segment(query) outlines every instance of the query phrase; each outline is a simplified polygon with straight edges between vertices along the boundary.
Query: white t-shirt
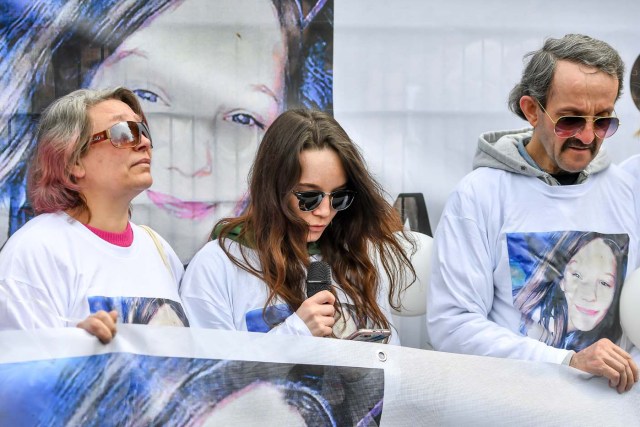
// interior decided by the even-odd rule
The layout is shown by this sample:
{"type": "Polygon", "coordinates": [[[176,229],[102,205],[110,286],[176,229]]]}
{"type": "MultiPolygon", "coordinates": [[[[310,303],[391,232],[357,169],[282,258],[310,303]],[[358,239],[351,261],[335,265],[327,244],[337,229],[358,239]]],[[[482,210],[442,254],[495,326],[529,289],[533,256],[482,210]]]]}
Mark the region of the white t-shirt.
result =
{"type": "Polygon", "coordinates": [[[184,272],[182,264],[172,249],[162,238],[158,237],[170,266],[166,266],[150,235],[140,227],[132,223],[133,243],[128,247],[120,247],[103,240],[82,224],[63,212],[49,214],[41,214],[27,223],[10,238],[0,253],[0,329],[25,329],[72,326],[100,309],[117,310],[119,314],[118,321],[126,323],[189,325],[178,296],[178,284],[184,272]]]}
{"type": "MultiPolygon", "coordinates": [[[[268,288],[262,280],[235,265],[223,251],[217,239],[206,244],[194,257],[190,262],[180,287],[180,294],[192,326],[219,329],[311,336],[312,334],[302,319],[283,302],[278,302],[268,307],[264,317],[263,312],[268,296],[268,288]]],[[[349,314],[352,303],[337,283],[332,283],[347,319],[343,318],[334,325],[334,333],[338,337],[345,337],[360,328],[370,328],[370,325],[357,325],[349,314]]],[[[388,300],[388,287],[384,278],[378,297],[378,303],[387,320],[391,320],[390,307],[388,300]]],[[[233,255],[242,259],[238,243],[226,240],[233,255]]],[[[259,265],[255,251],[244,248],[253,266],[259,265]]],[[[399,344],[398,334],[392,329],[390,343],[399,344]]]]}
{"type": "MultiPolygon", "coordinates": [[[[543,261],[530,254],[544,253],[557,236],[578,236],[594,232],[602,234],[604,240],[628,241],[625,252],[618,260],[627,259],[626,275],[638,268],[638,228],[636,224],[635,197],[632,177],[616,166],[612,166],[577,185],[550,186],[538,179],[487,167],[478,168],[464,178],[449,197],[435,236],[431,279],[427,293],[427,328],[435,350],[451,352],[561,363],[569,353],[568,349],[554,347],[538,340],[543,335],[535,326],[526,331],[527,325],[523,325],[523,314],[514,305],[515,295],[531,277],[534,265],[543,261]]],[[[542,314],[534,309],[529,315],[534,324],[542,314]]],[[[623,335],[620,345],[624,348],[632,347],[623,335]]],[[[624,278],[617,277],[617,286],[621,286],[624,278]]],[[[552,312],[551,321],[559,314],[552,312]]],[[[610,310],[618,310],[612,302],[610,310]]]]}

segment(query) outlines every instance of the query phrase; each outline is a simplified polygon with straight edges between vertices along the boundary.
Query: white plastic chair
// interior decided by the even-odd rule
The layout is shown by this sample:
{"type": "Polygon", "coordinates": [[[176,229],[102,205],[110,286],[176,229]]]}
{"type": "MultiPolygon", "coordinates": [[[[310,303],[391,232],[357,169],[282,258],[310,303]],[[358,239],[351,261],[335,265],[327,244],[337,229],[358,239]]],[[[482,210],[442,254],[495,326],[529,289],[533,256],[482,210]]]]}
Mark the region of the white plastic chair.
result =
{"type": "MultiPolygon", "coordinates": [[[[416,251],[411,257],[411,261],[416,273],[416,281],[407,289],[400,294],[401,306],[399,310],[393,310],[392,314],[394,325],[397,329],[403,346],[427,349],[432,349],[426,328],[426,288],[431,272],[431,257],[433,241],[432,237],[413,231],[404,231],[412,236],[416,246],[416,251]]],[[[407,252],[411,255],[411,244],[401,237],[407,252]]]]}

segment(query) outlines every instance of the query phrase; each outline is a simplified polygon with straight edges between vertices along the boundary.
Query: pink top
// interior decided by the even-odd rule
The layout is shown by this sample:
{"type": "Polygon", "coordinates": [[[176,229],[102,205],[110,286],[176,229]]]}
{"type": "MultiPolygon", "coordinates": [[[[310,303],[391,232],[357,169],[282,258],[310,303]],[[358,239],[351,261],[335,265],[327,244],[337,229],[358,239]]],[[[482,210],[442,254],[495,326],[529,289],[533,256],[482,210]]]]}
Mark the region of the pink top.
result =
{"type": "Polygon", "coordinates": [[[129,222],[127,222],[127,225],[124,231],[120,233],[110,232],[98,229],[87,224],[84,225],[95,234],[104,240],[112,244],[122,247],[128,247],[132,245],[133,239],[133,232],[131,226],[129,222]]]}

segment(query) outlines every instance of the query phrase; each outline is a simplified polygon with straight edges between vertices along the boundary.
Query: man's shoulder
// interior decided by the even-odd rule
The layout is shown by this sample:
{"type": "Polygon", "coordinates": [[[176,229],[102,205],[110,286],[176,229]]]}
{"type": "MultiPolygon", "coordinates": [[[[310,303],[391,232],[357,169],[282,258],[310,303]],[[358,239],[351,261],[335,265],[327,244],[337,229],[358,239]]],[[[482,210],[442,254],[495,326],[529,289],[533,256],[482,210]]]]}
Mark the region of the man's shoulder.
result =
{"type": "Polygon", "coordinates": [[[632,165],[635,163],[637,167],[640,167],[640,155],[637,159],[627,159],[633,161],[627,164],[625,163],[619,165],[615,164],[611,164],[610,166],[594,175],[605,181],[607,185],[614,185],[618,187],[624,187],[632,189],[638,186],[640,178],[640,170],[634,171],[632,165]]]}
{"type": "Polygon", "coordinates": [[[465,216],[481,215],[481,212],[489,210],[491,206],[501,202],[504,192],[513,187],[513,183],[509,182],[514,179],[517,175],[503,170],[487,167],[479,167],[466,175],[460,180],[449,195],[445,209],[446,213],[452,213],[456,214],[464,213],[465,216]]]}
{"type": "Polygon", "coordinates": [[[621,162],[619,165],[620,168],[633,175],[636,176],[640,175],[640,154],[636,154],[621,162]]]}
{"type": "Polygon", "coordinates": [[[505,180],[517,175],[501,169],[489,167],[478,167],[463,177],[456,186],[454,191],[463,193],[468,192],[475,193],[494,190],[505,180]]]}
{"type": "Polygon", "coordinates": [[[629,180],[633,182],[640,181],[640,153],[630,157],[622,162],[618,165],[612,165],[611,170],[619,175],[622,175],[622,179],[629,180]]]}

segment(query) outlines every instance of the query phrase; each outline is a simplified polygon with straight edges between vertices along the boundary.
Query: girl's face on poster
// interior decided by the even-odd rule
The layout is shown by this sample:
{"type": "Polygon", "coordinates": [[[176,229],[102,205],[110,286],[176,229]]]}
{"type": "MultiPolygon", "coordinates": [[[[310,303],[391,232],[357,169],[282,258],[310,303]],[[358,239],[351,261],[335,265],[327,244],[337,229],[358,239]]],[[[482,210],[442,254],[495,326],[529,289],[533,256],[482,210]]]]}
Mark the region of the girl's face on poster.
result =
{"type": "MultiPolygon", "coordinates": [[[[271,1],[226,0],[213,2],[206,0],[187,0],[169,9],[127,38],[99,68],[89,86],[99,88],[125,85],[138,95],[148,119],[154,141],[153,186],[133,202],[141,204],[153,204],[166,216],[205,224],[210,231],[215,219],[230,215],[246,190],[248,172],[257,147],[266,129],[280,112],[283,104],[286,47],[276,11],[271,1]]],[[[165,228],[181,226],[174,221],[165,228]]],[[[163,225],[154,224],[162,232],[163,225]]]]}
{"type": "Polygon", "coordinates": [[[600,237],[593,240],[579,250],[570,260],[565,269],[564,276],[561,282],[561,287],[565,294],[568,308],[568,331],[578,330],[589,331],[596,327],[604,317],[611,305],[615,294],[617,261],[611,249],[600,237]]]}
{"type": "Polygon", "coordinates": [[[256,382],[220,401],[204,420],[203,425],[208,426],[233,425],[270,425],[269,420],[273,420],[275,425],[306,426],[305,420],[295,408],[287,403],[283,391],[268,383],[256,381],[256,382]]]}

